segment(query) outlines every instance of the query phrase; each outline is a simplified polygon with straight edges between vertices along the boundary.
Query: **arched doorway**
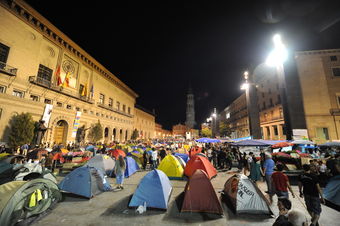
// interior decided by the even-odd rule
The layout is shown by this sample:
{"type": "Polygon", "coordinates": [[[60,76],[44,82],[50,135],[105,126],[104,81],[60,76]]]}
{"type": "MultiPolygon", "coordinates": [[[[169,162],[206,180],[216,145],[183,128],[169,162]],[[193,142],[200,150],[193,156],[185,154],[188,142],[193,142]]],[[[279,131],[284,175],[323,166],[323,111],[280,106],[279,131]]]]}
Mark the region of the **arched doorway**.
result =
{"type": "Polygon", "coordinates": [[[54,142],[58,144],[61,143],[66,145],[67,137],[68,127],[68,123],[64,120],[59,120],[56,124],[54,131],[54,142]]]}
{"type": "Polygon", "coordinates": [[[125,137],[125,141],[129,140],[128,139],[128,130],[126,130],[125,137]]]}
{"type": "Polygon", "coordinates": [[[106,127],[104,131],[104,138],[107,139],[109,135],[109,128],[106,127]]]}
{"type": "Polygon", "coordinates": [[[117,138],[116,133],[116,128],[113,129],[112,140],[115,141],[116,141],[116,136],[117,138]]]}
{"type": "Polygon", "coordinates": [[[119,135],[120,139],[119,141],[122,142],[123,140],[123,131],[124,130],[120,129],[120,137],[119,135]]]}

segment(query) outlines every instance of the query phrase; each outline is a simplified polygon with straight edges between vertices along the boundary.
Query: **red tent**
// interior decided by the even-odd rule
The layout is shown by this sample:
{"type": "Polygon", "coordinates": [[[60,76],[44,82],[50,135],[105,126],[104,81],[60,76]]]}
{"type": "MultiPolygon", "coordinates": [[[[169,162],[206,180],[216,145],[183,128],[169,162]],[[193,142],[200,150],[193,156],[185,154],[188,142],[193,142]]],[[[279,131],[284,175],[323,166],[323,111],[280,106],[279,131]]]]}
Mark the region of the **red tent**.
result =
{"type": "Polygon", "coordinates": [[[197,169],[190,178],[186,185],[185,190],[184,198],[181,210],[181,212],[201,212],[214,213],[218,214],[223,215],[223,211],[221,205],[214,189],[207,175],[203,170],[197,169]]]}
{"type": "Polygon", "coordinates": [[[195,146],[191,148],[188,154],[189,154],[190,159],[191,158],[196,155],[196,154],[201,153],[202,150],[203,149],[197,146],[195,146]]]}
{"type": "Polygon", "coordinates": [[[213,177],[217,175],[217,171],[207,158],[199,155],[195,155],[188,161],[186,166],[184,170],[184,174],[189,177],[194,173],[196,169],[201,169],[205,171],[210,179],[213,177]]]}
{"type": "Polygon", "coordinates": [[[122,155],[122,157],[126,157],[126,155],[124,151],[119,149],[115,149],[113,150],[109,150],[110,155],[116,159],[118,159],[119,155],[122,155]]]}

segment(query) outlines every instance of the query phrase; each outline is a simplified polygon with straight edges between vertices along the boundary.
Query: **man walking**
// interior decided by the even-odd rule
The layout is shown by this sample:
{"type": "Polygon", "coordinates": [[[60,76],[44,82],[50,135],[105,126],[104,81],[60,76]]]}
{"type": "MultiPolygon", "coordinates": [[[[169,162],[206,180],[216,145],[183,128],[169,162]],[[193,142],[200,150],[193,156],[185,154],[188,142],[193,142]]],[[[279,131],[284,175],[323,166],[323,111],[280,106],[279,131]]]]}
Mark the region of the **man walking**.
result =
{"type": "Polygon", "coordinates": [[[304,172],[299,178],[298,187],[299,185],[300,198],[304,197],[305,203],[308,211],[312,218],[311,220],[312,222],[311,226],[317,226],[318,224],[318,220],[320,216],[321,210],[321,202],[323,203],[325,203],[324,199],[322,195],[322,191],[319,185],[319,182],[317,176],[311,173],[309,164],[304,164],[303,166],[304,172]],[[321,201],[320,203],[320,196],[321,197],[321,201]]]}
{"type": "Polygon", "coordinates": [[[269,195],[271,203],[272,201],[272,197],[274,193],[272,187],[272,175],[274,171],[275,163],[272,159],[272,158],[271,154],[268,153],[267,152],[265,157],[266,159],[264,163],[264,168],[263,170],[265,179],[267,186],[267,192],[269,195]]]}
{"type": "Polygon", "coordinates": [[[276,165],[277,171],[272,174],[273,189],[278,198],[282,197],[283,198],[289,199],[288,190],[292,193],[293,198],[295,198],[295,195],[290,185],[289,180],[287,175],[282,172],[283,170],[283,166],[282,164],[278,164],[276,165]]]}

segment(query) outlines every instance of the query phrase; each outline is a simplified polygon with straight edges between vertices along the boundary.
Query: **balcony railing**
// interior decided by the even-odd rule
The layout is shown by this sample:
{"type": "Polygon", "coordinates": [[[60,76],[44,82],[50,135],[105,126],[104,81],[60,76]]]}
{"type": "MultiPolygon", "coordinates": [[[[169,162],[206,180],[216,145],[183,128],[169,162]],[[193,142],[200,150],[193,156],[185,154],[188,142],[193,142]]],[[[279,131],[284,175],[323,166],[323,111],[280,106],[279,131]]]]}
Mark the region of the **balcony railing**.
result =
{"type": "Polygon", "coordinates": [[[3,62],[0,62],[0,72],[1,72],[10,76],[15,76],[17,75],[17,71],[18,69],[11,66],[3,62]]]}
{"type": "Polygon", "coordinates": [[[29,82],[36,85],[49,89],[67,96],[73,98],[86,102],[92,104],[95,102],[91,99],[78,93],[76,95],[70,91],[66,90],[63,89],[63,87],[54,85],[50,80],[35,76],[29,76],[29,82]]]}
{"type": "Polygon", "coordinates": [[[131,118],[134,116],[132,115],[127,113],[119,110],[116,108],[114,108],[111,106],[106,105],[100,102],[97,102],[97,105],[100,107],[113,112],[126,116],[131,118]]]}
{"type": "Polygon", "coordinates": [[[340,115],[340,109],[338,108],[333,108],[335,109],[330,109],[330,113],[331,115],[336,116],[340,115]]]}

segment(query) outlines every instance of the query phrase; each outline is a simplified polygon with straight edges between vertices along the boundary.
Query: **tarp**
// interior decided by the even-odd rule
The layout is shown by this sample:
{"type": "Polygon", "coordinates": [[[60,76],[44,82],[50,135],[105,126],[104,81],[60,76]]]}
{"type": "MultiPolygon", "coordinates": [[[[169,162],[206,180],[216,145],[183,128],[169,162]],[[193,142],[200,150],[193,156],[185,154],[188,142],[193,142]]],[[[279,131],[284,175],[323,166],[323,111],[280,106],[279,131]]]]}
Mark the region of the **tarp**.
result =
{"type": "Polygon", "coordinates": [[[86,166],[88,167],[81,167],[77,168],[69,173],[59,184],[60,190],[64,191],[89,198],[91,198],[96,195],[111,188],[109,183],[106,180],[103,173],[95,168],[86,166]]]}
{"type": "Polygon", "coordinates": [[[231,144],[231,145],[236,146],[268,146],[272,145],[265,142],[257,140],[241,140],[243,141],[236,142],[231,144]]]}
{"type": "Polygon", "coordinates": [[[263,214],[267,214],[272,215],[272,211],[268,202],[262,193],[256,185],[246,176],[242,174],[238,174],[233,176],[227,180],[224,186],[223,193],[222,193],[224,200],[229,207],[236,213],[263,214]]]}
{"type": "Polygon", "coordinates": [[[36,179],[29,181],[15,181],[9,182],[0,186],[0,225],[9,226],[14,225],[20,221],[20,225],[25,225],[33,221],[37,217],[41,214],[50,209],[59,201],[63,198],[62,197],[56,184],[49,180],[43,179],[36,179]]]}
{"type": "Polygon", "coordinates": [[[333,177],[332,177],[327,184],[323,191],[324,197],[327,200],[339,206],[340,208],[340,175],[338,175],[333,177]]]}
{"type": "Polygon", "coordinates": [[[160,163],[157,169],[163,171],[169,178],[170,179],[180,179],[183,177],[183,173],[184,171],[179,161],[175,156],[171,155],[166,155],[166,156],[160,163]]]}
{"type": "Polygon", "coordinates": [[[146,207],[153,208],[164,209],[168,209],[168,203],[172,191],[172,187],[170,182],[168,178],[162,171],[155,169],[145,175],[142,179],[132,197],[129,203],[129,207],[137,207],[144,204],[146,201],[146,207]]]}
{"type": "Polygon", "coordinates": [[[209,178],[210,179],[215,176],[217,175],[217,171],[207,158],[199,155],[195,155],[194,157],[189,160],[184,170],[184,174],[189,177],[198,169],[201,169],[206,172],[209,178]]]}
{"type": "Polygon", "coordinates": [[[184,198],[181,210],[181,212],[201,212],[214,213],[222,215],[223,211],[221,205],[214,189],[207,174],[202,170],[198,168],[189,179],[185,187],[184,193],[184,198]]]}
{"type": "Polygon", "coordinates": [[[131,176],[133,174],[139,170],[140,169],[136,162],[132,157],[129,156],[125,158],[126,164],[126,168],[124,176],[127,177],[131,176]]]}
{"type": "Polygon", "coordinates": [[[222,142],[218,139],[215,139],[203,137],[204,138],[200,138],[195,140],[196,142],[207,143],[217,143],[222,142]]]}
{"type": "Polygon", "coordinates": [[[340,147],[340,142],[328,142],[324,143],[317,146],[324,147],[340,147]]]}
{"type": "Polygon", "coordinates": [[[97,154],[88,161],[84,166],[87,166],[96,168],[100,170],[105,174],[107,175],[111,175],[112,171],[114,168],[115,164],[115,160],[111,159],[113,158],[107,155],[97,154]]]}

